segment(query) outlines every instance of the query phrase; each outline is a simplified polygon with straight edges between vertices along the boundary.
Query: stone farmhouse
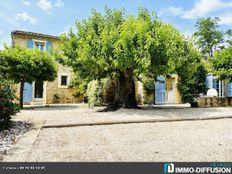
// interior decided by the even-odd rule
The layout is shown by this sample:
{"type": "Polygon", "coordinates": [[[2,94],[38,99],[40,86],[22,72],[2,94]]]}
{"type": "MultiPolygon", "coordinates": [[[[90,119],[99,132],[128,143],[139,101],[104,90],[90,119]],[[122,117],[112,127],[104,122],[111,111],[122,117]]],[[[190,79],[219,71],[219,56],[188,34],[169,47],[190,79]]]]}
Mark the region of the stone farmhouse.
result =
{"type": "MultiPolygon", "coordinates": [[[[40,104],[63,103],[77,103],[83,101],[83,97],[77,97],[78,87],[70,88],[69,86],[73,78],[73,74],[71,69],[63,66],[59,64],[58,67],[57,77],[54,81],[50,82],[40,82],[36,81],[32,83],[25,83],[24,90],[24,104],[40,104]]],[[[136,98],[139,104],[146,104],[144,103],[154,104],[154,99],[156,104],[176,104],[181,103],[181,98],[178,89],[177,90],[178,76],[176,75],[170,75],[169,77],[159,76],[155,84],[155,99],[154,98],[154,94],[147,96],[143,89],[143,85],[139,82],[136,82],[136,98]]],[[[32,49],[36,48],[42,51],[47,51],[55,49],[58,49],[59,43],[60,41],[58,36],[54,36],[45,34],[23,31],[16,30],[11,33],[12,41],[12,46],[18,45],[32,49]]],[[[19,93],[19,87],[17,87],[18,95],[19,93]]]]}
{"type": "MultiPolygon", "coordinates": [[[[58,64],[57,78],[51,82],[40,81],[36,81],[32,83],[25,83],[23,96],[24,98],[24,104],[40,104],[63,103],[74,103],[83,101],[81,97],[77,98],[75,94],[78,92],[78,88],[70,88],[69,86],[73,78],[73,74],[70,68],[62,66],[63,65],[58,64]]],[[[11,32],[12,42],[12,46],[18,45],[24,47],[31,48],[36,48],[42,51],[48,51],[52,49],[58,49],[59,41],[59,37],[55,36],[38,33],[21,31],[16,30],[11,32]]],[[[19,84],[17,90],[19,95],[19,84]]]]}

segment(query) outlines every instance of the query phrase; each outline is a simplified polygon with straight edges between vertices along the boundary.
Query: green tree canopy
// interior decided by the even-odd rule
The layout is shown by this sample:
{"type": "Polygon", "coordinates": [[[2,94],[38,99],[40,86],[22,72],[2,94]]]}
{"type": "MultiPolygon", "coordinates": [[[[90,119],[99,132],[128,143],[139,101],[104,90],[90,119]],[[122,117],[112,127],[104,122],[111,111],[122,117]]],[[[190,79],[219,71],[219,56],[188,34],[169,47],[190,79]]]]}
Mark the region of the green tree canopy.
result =
{"type": "Polygon", "coordinates": [[[72,67],[76,73],[82,80],[86,79],[91,80],[102,78],[113,75],[116,75],[118,79],[118,85],[115,100],[115,104],[125,107],[136,107],[137,105],[135,98],[135,89],[134,80],[142,74],[155,78],[160,75],[165,75],[170,72],[174,72],[176,66],[181,59],[183,55],[186,56],[184,49],[186,43],[184,38],[175,28],[168,24],[161,22],[154,14],[143,8],[139,8],[138,12],[136,16],[126,16],[124,10],[113,10],[106,7],[104,16],[95,10],[92,11],[92,15],[88,18],[81,21],[76,22],[77,33],[71,30],[67,33],[61,36],[61,49],[66,57],[60,61],[72,67]]]}
{"type": "Polygon", "coordinates": [[[227,38],[226,41],[230,47],[231,45],[232,47],[232,29],[228,29],[230,30],[227,30],[225,34],[227,38]]]}
{"type": "Polygon", "coordinates": [[[211,60],[213,70],[216,76],[217,75],[220,79],[227,80],[228,80],[232,82],[232,46],[229,47],[219,52],[215,52],[214,57],[215,58],[211,60]]]}
{"type": "Polygon", "coordinates": [[[55,79],[56,75],[56,66],[54,60],[54,58],[49,54],[45,52],[41,51],[37,49],[29,49],[21,47],[17,47],[13,48],[7,48],[4,50],[0,52],[0,57],[2,62],[4,62],[4,67],[0,65],[2,67],[0,71],[4,77],[16,83],[21,83],[20,90],[20,105],[22,108],[23,104],[23,92],[24,84],[25,82],[42,81],[51,81],[55,79]]]}
{"type": "Polygon", "coordinates": [[[186,40],[182,46],[184,46],[183,47],[180,58],[181,60],[177,61],[180,62],[176,65],[175,70],[179,77],[178,88],[180,92],[180,94],[184,103],[189,103],[194,104],[194,98],[201,93],[205,93],[205,81],[206,73],[207,73],[205,69],[204,64],[202,64],[202,57],[200,53],[194,48],[194,46],[190,40],[186,40]]]}
{"type": "Polygon", "coordinates": [[[196,43],[199,48],[201,51],[203,56],[208,57],[213,57],[213,53],[220,47],[223,42],[224,33],[218,29],[219,27],[218,22],[219,24],[220,19],[216,17],[215,18],[211,18],[209,17],[207,18],[202,18],[197,21],[196,26],[196,27],[198,31],[194,33],[194,35],[196,39],[196,43]]]}

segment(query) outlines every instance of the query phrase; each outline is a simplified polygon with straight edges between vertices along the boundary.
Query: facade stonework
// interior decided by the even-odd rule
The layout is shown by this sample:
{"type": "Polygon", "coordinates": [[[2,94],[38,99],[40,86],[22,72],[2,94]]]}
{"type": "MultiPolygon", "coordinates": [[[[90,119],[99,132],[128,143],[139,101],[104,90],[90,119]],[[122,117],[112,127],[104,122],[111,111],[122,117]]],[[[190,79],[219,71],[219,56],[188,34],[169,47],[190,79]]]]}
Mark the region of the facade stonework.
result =
{"type": "MultiPolygon", "coordinates": [[[[46,102],[47,104],[56,103],[79,103],[83,101],[82,97],[75,97],[75,93],[76,95],[79,91],[78,87],[61,87],[59,86],[59,82],[58,77],[54,80],[55,81],[50,82],[46,82],[46,92],[47,90],[46,98],[46,102]]],[[[70,73],[71,71],[70,69],[66,67],[66,68],[60,65],[58,67],[58,76],[61,74],[64,73],[70,73]]],[[[70,81],[72,81],[73,80],[72,75],[70,81]]]]}
{"type": "Polygon", "coordinates": [[[217,107],[225,107],[232,106],[232,97],[201,97],[197,99],[197,106],[201,108],[217,107]]]}

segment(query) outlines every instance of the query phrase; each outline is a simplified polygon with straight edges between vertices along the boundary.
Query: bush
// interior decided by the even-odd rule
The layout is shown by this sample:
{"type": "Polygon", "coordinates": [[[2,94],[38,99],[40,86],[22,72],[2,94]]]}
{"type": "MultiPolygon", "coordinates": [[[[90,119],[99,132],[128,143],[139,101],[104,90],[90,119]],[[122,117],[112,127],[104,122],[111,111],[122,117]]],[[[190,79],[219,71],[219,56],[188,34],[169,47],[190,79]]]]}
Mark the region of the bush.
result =
{"type": "Polygon", "coordinates": [[[206,93],[205,79],[207,72],[202,64],[197,69],[195,73],[191,76],[185,75],[180,76],[178,84],[178,88],[180,92],[182,98],[182,102],[187,103],[195,103],[195,96],[197,96],[201,93],[206,93]]]}
{"type": "Polygon", "coordinates": [[[88,100],[89,107],[100,106],[107,103],[107,93],[109,93],[109,89],[113,84],[113,80],[110,78],[104,78],[100,80],[94,80],[90,82],[89,83],[87,88],[86,93],[88,100]]]}
{"type": "Polygon", "coordinates": [[[87,93],[88,100],[88,104],[90,108],[95,107],[93,106],[98,106],[102,105],[103,101],[102,86],[102,85],[98,80],[94,80],[90,82],[89,82],[86,93],[87,93]]]}
{"type": "Polygon", "coordinates": [[[15,94],[13,89],[11,89],[9,83],[5,82],[0,82],[0,130],[8,128],[10,125],[12,116],[14,116],[18,111],[19,113],[19,105],[14,102],[15,98],[15,94]]]}
{"type": "Polygon", "coordinates": [[[154,81],[155,83],[154,79],[150,78],[144,78],[143,83],[143,87],[147,94],[149,95],[154,94],[155,87],[154,86],[154,81]]]}

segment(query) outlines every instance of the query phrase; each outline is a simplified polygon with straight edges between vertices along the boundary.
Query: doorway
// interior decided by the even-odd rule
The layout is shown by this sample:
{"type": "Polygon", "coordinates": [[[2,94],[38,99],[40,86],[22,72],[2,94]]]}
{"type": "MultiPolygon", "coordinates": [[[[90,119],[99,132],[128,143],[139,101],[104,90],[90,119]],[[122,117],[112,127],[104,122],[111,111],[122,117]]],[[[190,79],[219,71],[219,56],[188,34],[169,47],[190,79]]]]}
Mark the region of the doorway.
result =
{"type": "Polygon", "coordinates": [[[34,98],[37,99],[43,99],[43,90],[44,92],[43,87],[43,81],[36,81],[35,84],[34,98]]]}

